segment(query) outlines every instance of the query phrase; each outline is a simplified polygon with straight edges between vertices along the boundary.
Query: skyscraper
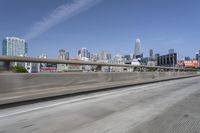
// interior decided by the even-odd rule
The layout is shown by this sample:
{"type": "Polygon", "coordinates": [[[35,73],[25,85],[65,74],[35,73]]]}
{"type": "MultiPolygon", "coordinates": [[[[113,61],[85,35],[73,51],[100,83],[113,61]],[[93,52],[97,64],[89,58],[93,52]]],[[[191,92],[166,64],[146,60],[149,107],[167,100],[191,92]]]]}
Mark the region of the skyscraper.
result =
{"type": "Polygon", "coordinates": [[[175,52],[175,50],[173,49],[169,49],[169,54],[174,54],[175,52]]]}
{"type": "Polygon", "coordinates": [[[101,53],[100,51],[98,55],[99,59],[99,60],[104,61],[106,61],[111,60],[112,56],[110,53],[103,51],[101,51],[101,53]]]}
{"type": "Polygon", "coordinates": [[[67,52],[63,49],[60,49],[59,52],[59,57],[57,57],[61,60],[68,60],[69,58],[69,52],[67,52]]]}
{"type": "Polygon", "coordinates": [[[141,46],[141,42],[139,38],[137,38],[135,42],[134,56],[135,59],[139,54],[140,56],[141,52],[141,50],[140,52],[141,46]]]}
{"type": "Polygon", "coordinates": [[[78,51],[78,55],[80,58],[85,57],[85,58],[89,58],[90,54],[88,50],[85,48],[83,48],[78,51]]]}
{"type": "Polygon", "coordinates": [[[200,49],[199,52],[198,57],[199,69],[200,67],[200,49]]]}
{"type": "Polygon", "coordinates": [[[198,62],[199,56],[199,52],[196,52],[195,54],[195,58],[198,62]]]}
{"type": "Polygon", "coordinates": [[[90,60],[93,61],[97,61],[98,59],[98,54],[97,53],[94,53],[90,54],[90,60]]]}
{"type": "Polygon", "coordinates": [[[70,58],[70,54],[67,50],[65,54],[66,55],[65,58],[67,60],[71,59],[70,58]]]}
{"type": "Polygon", "coordinates": [[[189,57],[185,57],[185,61],[190,61],[192,59],[189,57]]]}
{"type": "MultiPolygon", "coordinates": [[[[59,52],[58,58],[59,60],[63,60],[64,61],[69,59],[69,52],[67,52],[63,49],[60,49],[59,52]]],[[[64,71],[68,70],[68,66],[65,64],[57,64],[57,71],[64,71]]]]}
{"type": "Polygon", "coordinates": [[[23,39],[22,39],[15,37],[7,37],[3,40],[2,47],[2,54],[8,56],[26,56],[28,51],[28,46],[25,40],[23,39]]]}
{"type": "Polygon", "coordinates": [[[149,55],[150,59],[153,59],[153,49],[150,49],[149,51],[149,55]]]}

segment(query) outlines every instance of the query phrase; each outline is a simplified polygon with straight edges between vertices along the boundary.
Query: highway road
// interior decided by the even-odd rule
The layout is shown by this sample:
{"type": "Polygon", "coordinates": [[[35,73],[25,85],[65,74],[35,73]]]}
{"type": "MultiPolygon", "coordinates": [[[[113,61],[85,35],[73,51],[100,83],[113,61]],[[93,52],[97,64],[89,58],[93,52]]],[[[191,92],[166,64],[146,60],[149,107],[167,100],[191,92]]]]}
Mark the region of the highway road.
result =
{"type": "Polygon", "coordinates": [[[0,133],[200,133],[200,77],[193,78],[190,78],[156,83],[130,87],[113,90],[99,92],[64,98],[55,100],[36,103],[3,109],[0,110],[0,133]]]}

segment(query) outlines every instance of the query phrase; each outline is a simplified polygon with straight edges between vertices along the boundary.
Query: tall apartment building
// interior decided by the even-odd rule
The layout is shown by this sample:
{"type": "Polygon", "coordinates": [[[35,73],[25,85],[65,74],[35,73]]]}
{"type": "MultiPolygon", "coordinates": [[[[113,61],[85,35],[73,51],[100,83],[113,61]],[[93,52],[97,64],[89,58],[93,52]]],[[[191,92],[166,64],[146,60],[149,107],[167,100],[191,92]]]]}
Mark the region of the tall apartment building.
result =
{"type": "MultiPolygon", "coordinates": [[[[21,57],[27,56],[28,48],[27,42],[23,39],[16,37],[7,37],[3,39],[2,46],[2,55],[7,56],[23,56],[21,57]]],[[[25,67],[27,66],[27,63],[13,62],[9,65],[12,66],[14,66],[19,65],[24,67],[28,70],[29,67],[25,67]]]]}
{"type": "Polygon", "coordinates": [[[108,61],[112,59],[112,55],[110,53],[103,51],[102,51],[98,53],[98,57],[100,61],[108,61]]]}
{"type": "Polygon", "coordinates": [[[90,54],[88,50],[86,48],[82,48],[78,51],[78,55],[81,59],[82,57],[89,58],[90,58],[90,54]]]}
{"type": "Polygon", "coordinates": [[[60,49],[59,52],[59,54],[58,59],[61,60],[69,60],[69,52],[65,51],[64,49],[60,49]]]}
{"type": "Polygon", "coordinates": [[[151,60],[155,59],[154,58],[153,51],[153,49],[150,49],[149,52],[150,61],[151,60]]]}
{"type": "Polygon", "coordinates": [[[27,42],[23,39],[22,39],[15,37],[5,37],[7,38],[3,39],[2,48],[2,54],[6,56],[26,56],[28,51],[28,47],[27,42]]]}
{"type": "MultiPolygon", "coordinates": [[[[60,49],[59,52],[58,59],[61,60],[66,61],[64,60],[69,60],[69,52],[67,52],[63,49],[60,49]]],[[[67,65],[65,64],[57,64],[57,71],[67,71],[68,69],[67,65]]]]}
{"type": "Polygon", "coordinates": [[[135,42],[134,53],[134,58],[136,58],[140,56],[141,54],[141,50],[140,52],[141,48],[141,42],[139,38],[137,38],[135,42]]]}

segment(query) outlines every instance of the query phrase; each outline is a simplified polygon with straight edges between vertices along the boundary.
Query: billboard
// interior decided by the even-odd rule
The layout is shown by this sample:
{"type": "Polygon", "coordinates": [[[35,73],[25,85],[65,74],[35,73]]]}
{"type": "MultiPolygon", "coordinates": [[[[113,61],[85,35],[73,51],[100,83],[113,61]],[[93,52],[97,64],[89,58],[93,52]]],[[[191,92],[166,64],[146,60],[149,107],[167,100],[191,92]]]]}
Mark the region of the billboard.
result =
{"type": "Polygon", "coordinates": [[[199,64],[197,60],[192,60],[188,61],[180,60],[182,61],[178,61],[178,65],[181,66],[185,67],[186,68],[198,68],[199,64]]]}
{"type": "Polygon", "coordinates": [[[40,63],[40,72],[56,72],[57,70],[57,65],[55,64],[44,63],[40,63]]]}

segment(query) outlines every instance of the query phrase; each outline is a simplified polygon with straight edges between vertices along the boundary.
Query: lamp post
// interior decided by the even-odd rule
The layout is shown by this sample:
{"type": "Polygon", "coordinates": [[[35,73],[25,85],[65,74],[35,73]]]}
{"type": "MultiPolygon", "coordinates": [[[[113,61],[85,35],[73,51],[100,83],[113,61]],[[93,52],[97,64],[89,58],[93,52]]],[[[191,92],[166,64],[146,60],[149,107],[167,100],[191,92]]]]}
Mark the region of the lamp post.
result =
{"type": "Polygon", "coordinates": [[[174,54],[173,55],[173,72],[175,72],[175,65],[174,54]]]}
{"type": "Polygon", "coordinates": [[[200,51],[199,49],[198,57],[199,69],[200,71],[200,51]]]}

